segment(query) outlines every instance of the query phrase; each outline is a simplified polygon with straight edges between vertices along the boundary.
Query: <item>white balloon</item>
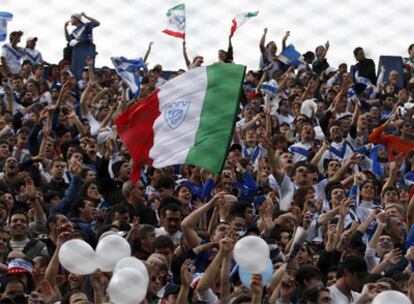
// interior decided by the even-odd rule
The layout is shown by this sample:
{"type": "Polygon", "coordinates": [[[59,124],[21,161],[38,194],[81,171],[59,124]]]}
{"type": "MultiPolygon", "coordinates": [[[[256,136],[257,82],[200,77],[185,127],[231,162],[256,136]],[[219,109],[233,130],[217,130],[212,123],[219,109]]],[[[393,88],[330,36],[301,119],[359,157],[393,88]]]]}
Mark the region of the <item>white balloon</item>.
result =
{"type": "Polygon", "coordinates": [[[130,256],[132,257],[126,257],[120,260],[116,265],[114,271],[114,273],[126,268],[132,268],[137,270],[142,274],[146,284],[145,286],[148,286],[149,282],[149,275],[146,267],[144,263],[140,260],[135,257],[130,256]]]}
{"type": "Polygon", "coordinates": [[[255,274],[261,274],[265,270],[269,256],[269,248],[266,242],[262,238],[255,236],[248,236],[244,237],[237,242],[234,248],[234,257],[237,263],[243,268],[249,272],[255,274]]]}
{"type": "Polygon", "coordinates": [[[107,292],[110,297],[112,302],[116,304],[139,304],[145,298],[147,291],[147,287],[148,287],[142,274],[136,269],[128,267],[129,268],[123,268],[116,272],[112,277],[107,288],[107,292]]]}
{"type": "Polygon", "coordinates": [[[113,271],[117,262],[123,258],[131,255],[131,249],[129,243],[122,237],[116,234],[112,235],[109,235],[101,239],[98,243],[96,248],[97,266],[100,270],[104,272],[108,272],[113,271]]]}
{"type": "Polygon", "coordinates": [[[376,296],[372,302],[372,304],[388,304],[392,303],[405,304],[412,304],[412,303],[408,297],[404,294],[398,291],[392,290],[388,290],[390,291],[386,291],[382,292],[376,296]]]}
{"type": "Polygon", "coordinates": [[[97,269],[96,262],[96,255],[93,249],[89,244],[82,240],[74,239],[66,242],[62,245],[58,253],[59,261],[64,268],[70,272],[76,274],[80,275],[84,275],[93,273],[97,269]]]}

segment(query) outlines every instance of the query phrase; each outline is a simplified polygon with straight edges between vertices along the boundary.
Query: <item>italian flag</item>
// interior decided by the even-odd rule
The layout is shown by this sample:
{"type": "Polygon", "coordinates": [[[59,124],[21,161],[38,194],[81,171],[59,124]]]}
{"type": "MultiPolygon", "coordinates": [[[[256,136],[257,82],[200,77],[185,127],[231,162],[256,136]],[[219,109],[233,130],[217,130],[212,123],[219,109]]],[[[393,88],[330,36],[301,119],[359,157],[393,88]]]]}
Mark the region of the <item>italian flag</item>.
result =
{"type": "Polygon", "coordinates": [[[235,16],[232,21],[231,34],[232,34],[240,27],[249,19],[258,15],[259,11],[254,11],[256,12],[252,12],[242,13],[235,16]]]}
{"type": "Polygon", "coordinates": [[[215,173],[219,173],[224,163],[233,132],[234,124],[239,106],[239,99],[246,66],[233,64],[214,64],[209,66],[195,68],[167,82],[157,90],[124,112],[116,119],[116,123],[119,136],[127,148],[134,162],[131,179],[134,184],[140,176],[142,167],[147,164],[151,164],[157,168],[179,164],[190,164],[204,168],[215,173]]]}
{"type": "Polygon", "coordinates": [[[167,28],[163,31],[164,33],[175,37],[184,39],[185,37],[185,4],[183,3],[170,8],[167,12],[168,22],[167,28]]]}

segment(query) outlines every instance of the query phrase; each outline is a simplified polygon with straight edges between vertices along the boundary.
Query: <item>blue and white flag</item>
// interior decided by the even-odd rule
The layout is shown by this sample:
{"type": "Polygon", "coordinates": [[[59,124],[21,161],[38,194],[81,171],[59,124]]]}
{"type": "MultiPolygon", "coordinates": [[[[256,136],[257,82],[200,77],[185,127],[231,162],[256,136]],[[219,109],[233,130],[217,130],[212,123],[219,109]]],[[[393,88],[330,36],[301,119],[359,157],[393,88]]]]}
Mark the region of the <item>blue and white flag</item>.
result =
{"type": "Polygon", "coordinates": [[[0,41],[2,41],[6,40],[7,34],[7,22],[12,20],[13,16],[14,15],[8,12],[0,12],[0,41]]]}
{"type": "Polygon", "coordinates": [[[286,47],[278,57],[278,60],[282,62],[287,65],[294,66],[296,67],[303,63],[303,57],[295,48],[291,43],[290,45],[286,47]]]}
{"type": "Polygon", "coordinates": [[[124,57],[111,57],[112,62],[118,75],[120,76],[122,80],[126,82],[132,94],[132,97],[136,97],[140,94],[141,86],[139,75],[138,73],[140,69],[146,67],[145,61],[141,58],[137,59],[127,59],[124,57]]]}
{"type": "Polygon", "coordinates": [[[275,80],[271,79],[270,81],[262,83],[260,87],[262,94],[268,94],[271,96],[275,96],[279,91],[278,83],[275,80]]]}

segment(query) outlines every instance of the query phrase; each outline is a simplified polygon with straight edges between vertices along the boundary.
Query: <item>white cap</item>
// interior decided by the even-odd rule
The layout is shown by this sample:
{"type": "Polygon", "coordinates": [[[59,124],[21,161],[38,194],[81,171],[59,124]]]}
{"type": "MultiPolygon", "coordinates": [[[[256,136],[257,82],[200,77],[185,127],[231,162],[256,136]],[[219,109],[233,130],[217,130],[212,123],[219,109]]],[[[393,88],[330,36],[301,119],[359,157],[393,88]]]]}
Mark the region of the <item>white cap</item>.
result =
{"type": "Polygon", "coordinates": [[[35,40],[33,41],[37,41],[39,39],[36,37],[29,36],[26,40],[27,42],[35,40]]]}

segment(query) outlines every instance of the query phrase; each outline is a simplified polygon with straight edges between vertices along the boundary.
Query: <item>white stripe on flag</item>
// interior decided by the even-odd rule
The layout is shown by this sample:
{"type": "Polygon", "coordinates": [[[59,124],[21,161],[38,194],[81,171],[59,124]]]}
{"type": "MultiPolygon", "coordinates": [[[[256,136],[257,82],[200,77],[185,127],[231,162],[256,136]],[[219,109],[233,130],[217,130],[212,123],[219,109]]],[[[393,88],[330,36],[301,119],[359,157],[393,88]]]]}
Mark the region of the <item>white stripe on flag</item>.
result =
{"type": "Polygon", "coordinates": [[[160,116],[156,120],[154,124],[154,143],[153,147],[150,151],[150,156],[154,161],[153,166],[159,168],[169,165],[185,163],[190,148],[194,145],[196,134],[200,122],[200,118],[208,82],[207,77],[207,71],[206,67],[199,67],[189,71],[179,77],[179,81],[171,80],[162,86],[158,94],[160,116]],[[183,118],[184,114],[184,120],[181,125],[173,129],[167,122],[168,119],[178,121],[183,118]],[[174,154],[173,158],[169,157],[174,154]]]}

